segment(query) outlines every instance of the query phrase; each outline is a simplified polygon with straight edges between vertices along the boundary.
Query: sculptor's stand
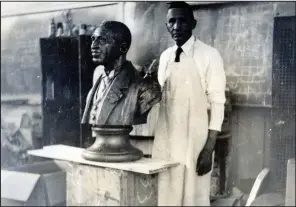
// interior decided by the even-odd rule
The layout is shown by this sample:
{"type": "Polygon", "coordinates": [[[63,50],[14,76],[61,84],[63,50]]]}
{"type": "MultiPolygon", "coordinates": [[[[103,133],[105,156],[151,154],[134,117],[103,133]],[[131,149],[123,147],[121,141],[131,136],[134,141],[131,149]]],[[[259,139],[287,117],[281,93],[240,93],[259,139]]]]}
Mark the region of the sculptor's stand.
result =
{"type": "Polygon", "coordinates": [[[143,158],[137,161],[128,163],[107,163],[88,161],[81,157],[82,148],[73,147],[62,145],[55,145],[46,147],[42,149],[29,151],[30,155],[59,160],[63,160],[68,166],[66,170],[67,174],[67,205],[81,205],[88,206],[92,205],[101,206],[137,206],[141,205],[148,206],[157,206],[158,187],[157,182],[159,172],[164,171],[171,167],[178,165],[177,163],[165,161],[143,158]]]}

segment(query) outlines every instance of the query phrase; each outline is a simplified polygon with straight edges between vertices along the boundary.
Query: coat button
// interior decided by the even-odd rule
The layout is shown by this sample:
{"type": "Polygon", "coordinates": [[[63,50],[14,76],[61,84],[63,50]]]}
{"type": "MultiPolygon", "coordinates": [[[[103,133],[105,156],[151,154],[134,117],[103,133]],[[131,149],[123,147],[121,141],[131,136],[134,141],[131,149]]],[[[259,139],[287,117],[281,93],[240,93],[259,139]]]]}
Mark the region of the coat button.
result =
{"type": "Polygon", "coordinates": [[[96,104],[94,107],[94,110],[97,110],[98,108],[98,106],[96,104]]]}
{"type": "Polygon", "coordinates": [[[91,118],[93,119],[91,120],[93,120],[97,119],[96,118],[95,114],[94,116],[93,114],[91,118]]]}

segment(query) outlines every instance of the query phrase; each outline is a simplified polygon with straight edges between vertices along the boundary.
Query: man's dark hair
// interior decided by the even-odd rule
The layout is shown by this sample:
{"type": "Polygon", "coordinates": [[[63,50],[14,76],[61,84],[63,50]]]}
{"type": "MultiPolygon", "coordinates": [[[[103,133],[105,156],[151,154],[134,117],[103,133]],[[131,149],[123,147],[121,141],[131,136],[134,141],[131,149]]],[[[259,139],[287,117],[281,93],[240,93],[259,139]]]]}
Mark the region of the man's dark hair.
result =
{"type": "Polygon", "coordinates": [[[187,10],[189,15],[190,15],[192,19],[194,19],[193,10],[191,6],[187,3],[183,1],[174,1],[169,3],[167,4],[169,4],[169,8],[167,9],[179,8],[187,10]]]}
{"type": "Polygon", "coordinates": [[[114,39],[120,43],[127,43],[128,48],[128,50],[131,44],[132,38],[132,37],[131,33],[129,29],[124,23],[116,21],[103,21],[100,25],[100,27],[102,27],[113,33],[113,35],[114,39]]]}

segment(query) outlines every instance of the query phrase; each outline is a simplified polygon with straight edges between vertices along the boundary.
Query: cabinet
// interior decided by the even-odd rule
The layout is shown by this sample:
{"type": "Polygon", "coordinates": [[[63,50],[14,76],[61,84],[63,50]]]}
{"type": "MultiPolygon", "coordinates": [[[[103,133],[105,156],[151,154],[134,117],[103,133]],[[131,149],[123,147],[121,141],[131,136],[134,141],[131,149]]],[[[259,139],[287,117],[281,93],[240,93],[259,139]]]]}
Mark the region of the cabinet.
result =
{"type": "Polygon", "coordinates": [[[90,36],[81,36],[77,37],[42,38],[40,40],[41,63],[42,73],[42,103],[43,125],[43,145],[64,144],[75,146],[82,146],[83,138],[87,136],[86,129],[80,123],[85,104],[86,96],[92,85],[92,77],[95,65],[92,64],[90,48],[91,42],[90,36]]]}

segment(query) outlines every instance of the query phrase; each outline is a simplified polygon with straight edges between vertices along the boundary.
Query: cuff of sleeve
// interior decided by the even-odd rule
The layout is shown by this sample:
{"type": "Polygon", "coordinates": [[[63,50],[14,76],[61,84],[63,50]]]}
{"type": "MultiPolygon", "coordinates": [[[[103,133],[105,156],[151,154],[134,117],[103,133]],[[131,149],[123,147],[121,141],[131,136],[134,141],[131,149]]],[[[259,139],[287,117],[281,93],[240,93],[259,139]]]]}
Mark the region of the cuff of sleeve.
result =
{"type": "Polygon", "coordinates": [[[211,103],[211,113],[210,118],[209,129],[212,130],[221,131],[221,129],[224,117],[224,104],[218,103],[211,103]]]}

